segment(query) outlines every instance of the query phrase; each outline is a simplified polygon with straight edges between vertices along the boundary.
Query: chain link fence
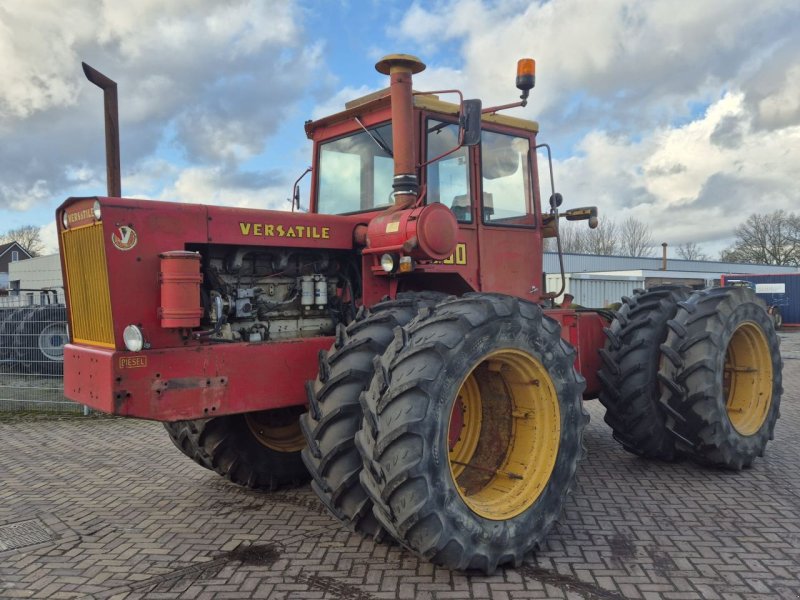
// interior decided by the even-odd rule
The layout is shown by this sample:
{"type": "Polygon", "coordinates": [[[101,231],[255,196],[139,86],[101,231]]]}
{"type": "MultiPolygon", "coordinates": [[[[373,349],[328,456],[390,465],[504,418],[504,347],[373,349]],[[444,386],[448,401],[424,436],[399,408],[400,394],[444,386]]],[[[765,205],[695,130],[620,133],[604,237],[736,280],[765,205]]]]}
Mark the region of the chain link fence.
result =
{"type": "Polygon", "coordinates": [[[84,407],[65,398],[63,391],[63,367],[64,345],[70,340],[62,289],[32,290],[17,289],[12,296],[0,297],[0,412],[22,411],[29,412],[52,412],[87,413],[84,407]]]}

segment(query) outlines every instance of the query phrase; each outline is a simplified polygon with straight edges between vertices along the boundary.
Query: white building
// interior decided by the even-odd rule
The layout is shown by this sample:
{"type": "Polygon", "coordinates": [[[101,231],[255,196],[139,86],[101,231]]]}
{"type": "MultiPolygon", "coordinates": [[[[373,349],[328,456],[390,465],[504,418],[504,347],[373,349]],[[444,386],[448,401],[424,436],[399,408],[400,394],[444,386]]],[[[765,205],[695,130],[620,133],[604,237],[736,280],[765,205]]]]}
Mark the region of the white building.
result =
{"type": "Polygon", "coordinates": [[[53,254],[10,263],[8,276],[9,282],[9,296],[3,299],[2,305],[13,306],[52,303],[57,300],[60,304],[64,302],[64,287],[59,254],[53,254]]]}
{"type": "MultiPolygon", "coordinates": [[[[663,284],[685,285],[696,289],[719,286],[721,274],[790,274],[800,272],[797,267],[766,265],[756,265],[710,261],[637,257],[602,256],[581,254],[564,254],[564,273],[563,292],[571,294],[578,305],[594,308],[601,308],[620,301],[623,296],[631,296],[636,288],[646,289],[663,284]]],[[[544,269],[546,273],[546,292],[558,292],[563,289],[558,256],[556,252],[546,252],[544,256],[544,269]]],[[[555,301],[560,304],[563,296],[559,295],[555,301]]]]}

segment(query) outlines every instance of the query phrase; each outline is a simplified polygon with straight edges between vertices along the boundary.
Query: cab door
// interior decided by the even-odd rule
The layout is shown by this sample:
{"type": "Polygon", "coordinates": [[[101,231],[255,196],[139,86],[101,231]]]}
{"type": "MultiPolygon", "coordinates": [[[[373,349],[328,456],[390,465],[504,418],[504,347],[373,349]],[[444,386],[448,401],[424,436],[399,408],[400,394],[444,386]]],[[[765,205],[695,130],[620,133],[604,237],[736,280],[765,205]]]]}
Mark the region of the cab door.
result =
{"type": "Polygon", "coordinates": [[[479,258],[475,218],[476,214],[474,160],[474,149],[467,147],[458,147],[459,137],[459,127],[457,123],[435,114],[428,114],[423,117],[426,161],[425,178],[426,201],[441,203],[451,209],[457,221],[459,229],[458,242],[453,255],[437,266],[439,289],[446,289],[451,293],[457,294],[480,289],[478,280],[479,258]],[[448,278],[445,283],[443,275],[448,278]]]}
{"type": "Polygon", "coordinates": [[[535,170],[534,138],[532,134],[521,135],[508,131],[484,129],[476,160],[476,188],[480,190],[477,214],[480,276],[481,291],[505,293],[536,302],[542,292],[542,241],[536,210],[538,203],[535,192],[537,181],[535,170]]]}

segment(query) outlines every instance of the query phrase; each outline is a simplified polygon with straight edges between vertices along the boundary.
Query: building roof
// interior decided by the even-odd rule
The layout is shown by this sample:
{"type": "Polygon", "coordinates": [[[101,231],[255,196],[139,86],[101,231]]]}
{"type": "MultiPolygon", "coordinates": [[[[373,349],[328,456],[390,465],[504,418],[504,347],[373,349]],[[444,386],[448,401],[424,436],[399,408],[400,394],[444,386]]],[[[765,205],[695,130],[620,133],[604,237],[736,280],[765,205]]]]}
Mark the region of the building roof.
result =
{"type": "Polygon", "coordinates": [[[8,251],[12,249],[15,245],[17,249],[25,253],[27,258],[31,258],[30,253],[22,246],[16,241],[12,241],[4,244],[0,244],[0,256],[2,256],[8,251]]]}
{"type": "MultiPolygon", "coordinates": [[[[608,256],[583,254],[576,254],[564,253],[564,268],[567,273],[625,271],[637,270],[660,271],[662,266],[662,258],[608,256]]],[[[798,273],[800,268],[788,266],[761,265],[734,263],[715,261],[705,261],[668,258],[667,263],[667,271],[695,272],[700,273],[740,273],[767,274],[798,273]]],[[[548,273],[556,273],[560,272],[557,252],[544,252],[544,270],[548,273]]]]}

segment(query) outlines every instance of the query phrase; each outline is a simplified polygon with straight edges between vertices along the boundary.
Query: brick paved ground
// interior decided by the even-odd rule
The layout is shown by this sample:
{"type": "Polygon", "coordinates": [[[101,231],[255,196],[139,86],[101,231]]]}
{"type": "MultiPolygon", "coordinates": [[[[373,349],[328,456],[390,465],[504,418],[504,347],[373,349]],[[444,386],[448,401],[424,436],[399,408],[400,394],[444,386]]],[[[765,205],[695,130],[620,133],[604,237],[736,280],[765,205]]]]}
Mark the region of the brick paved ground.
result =
{"type": "Polygon", "coordinates": [[[469,576],[433,567],[395,546],[376,545],[340,528],[323,510],[308,488],[265,495],[237,488],[179,455],[159,424],[111,419],[26,420],[10,419],[0,424],[0,598],[395,598],[726,598],[800,598],[800,333],[783,335],[785,392],[775,440],[752,470],[740,473],[714,472],[688,464],[655,464],[627,455],[612,441],[597,402],[589,403],[592,420],[587,433],[588,459],[581,467],[579,488],[546,546],[521,569],[503,571],[491,577],[469,576]],[[10,549],[13,539],[26,547],[10,549]]]}

